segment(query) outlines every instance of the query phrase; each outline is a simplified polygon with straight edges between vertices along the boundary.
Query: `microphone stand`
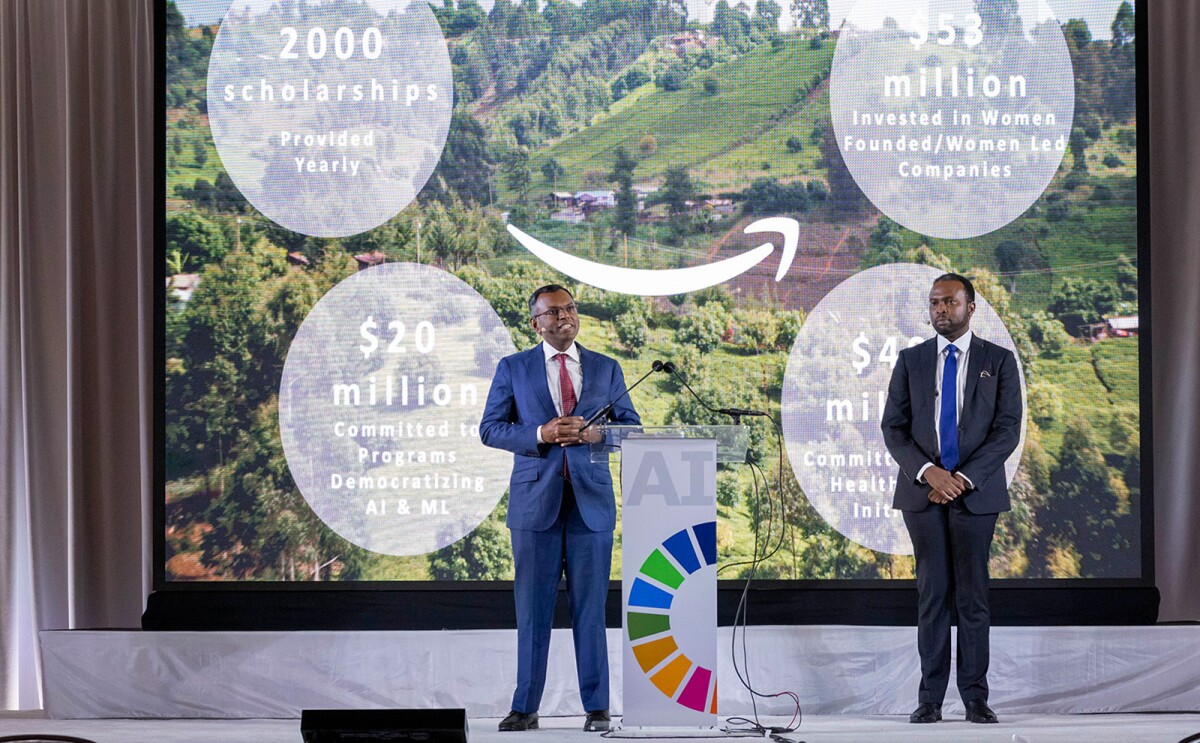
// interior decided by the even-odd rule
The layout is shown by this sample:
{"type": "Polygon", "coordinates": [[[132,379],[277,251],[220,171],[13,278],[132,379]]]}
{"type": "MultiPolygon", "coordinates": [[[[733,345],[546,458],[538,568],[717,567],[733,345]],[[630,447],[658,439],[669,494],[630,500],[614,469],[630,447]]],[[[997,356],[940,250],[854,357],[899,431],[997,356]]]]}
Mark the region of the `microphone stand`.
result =
{"type": "Polygon", "coordinates": [[[644,380],[654,373],[663,370],[666,365],[659,360],[655,360],[652,365],[651,369],[633,384],[627,387],[623,393],[609,403],[601,410],[586,421],[584,425],[580,428],[580,432],[592,426],[595,422],[608,415],[614,407],[616,402],[626,396],[644,380]]]}
{"type": "Polygon", "coordinates": [[[740,425],[742,416],[754,416],[769,417],[768,412],[738,408],[713,408],[702,399],[689,385],[682,375],[678,373],[672,362],[666,362],[663,366],[663,370],[674,376],[703,407],[710,412],[731,417],[735,425],[740,425]]]}

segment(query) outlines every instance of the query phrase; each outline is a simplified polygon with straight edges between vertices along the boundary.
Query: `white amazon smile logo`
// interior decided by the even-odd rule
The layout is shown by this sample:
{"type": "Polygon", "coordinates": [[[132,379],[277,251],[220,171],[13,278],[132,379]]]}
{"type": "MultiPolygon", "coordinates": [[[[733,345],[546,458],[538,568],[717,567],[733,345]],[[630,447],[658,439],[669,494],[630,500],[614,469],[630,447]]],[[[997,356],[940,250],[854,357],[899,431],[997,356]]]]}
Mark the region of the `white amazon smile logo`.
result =
{"type": "MultiPolygon", "coordinates": [[[[584,283],[604,290],[643,296],[664,296],[688,293],[723,283],[749,270],[767,258],[775,249],[773,244],[766,243],[735,257],[708,264],[678,269],[635,269],[611,266],[591,261],[567,254],[536,239],[510,224],[507,229],[519,243],[544,262],[564,274],[584,283]]],[[[799,225],[796,220],[784,217],[771,217],[756,221],[745,228],[744,233],[778,232],[784,236],[784,243],[780,262],[774,280],[781,281],[794,259],[799,240],[799,225]]]]}

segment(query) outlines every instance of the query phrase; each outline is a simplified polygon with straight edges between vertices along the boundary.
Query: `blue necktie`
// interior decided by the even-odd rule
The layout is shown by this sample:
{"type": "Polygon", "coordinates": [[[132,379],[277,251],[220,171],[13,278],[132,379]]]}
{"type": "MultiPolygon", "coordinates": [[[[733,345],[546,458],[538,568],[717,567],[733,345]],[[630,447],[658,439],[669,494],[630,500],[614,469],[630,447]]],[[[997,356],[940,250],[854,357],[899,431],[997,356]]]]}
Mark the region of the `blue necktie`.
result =
{"type": "Polygon", "coordinates": [[[956,347],[949,344],[942,377],[942,385],[940,401],[941,405],[939,422],[941,461],[943,468],[952,472],[959,462],[957,422],[957,370],[956,347]]]}

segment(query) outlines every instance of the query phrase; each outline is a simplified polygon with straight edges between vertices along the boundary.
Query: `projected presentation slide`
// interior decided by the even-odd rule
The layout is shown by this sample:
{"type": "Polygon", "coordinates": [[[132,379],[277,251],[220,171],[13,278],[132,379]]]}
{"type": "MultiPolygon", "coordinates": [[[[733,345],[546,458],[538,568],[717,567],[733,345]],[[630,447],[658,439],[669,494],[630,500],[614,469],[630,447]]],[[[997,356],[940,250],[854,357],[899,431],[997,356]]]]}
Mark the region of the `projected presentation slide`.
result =
{"type": "MultiPolygon", "coordinates": [[[[511,581],[514,567],[505,520],[514,455],[482,444],[478,426],[499,360],[537,344],[527,300],[537,286],[560,283],[574,294],[581,346],[617,359],[630,383],[666,360],[709,406],[764,411],[771,417],[747,417],[750,465],[719,466],[717,552],[723,578],[743,578],[754,555],[770,552],[754,577],[765,580],[912,579],[912,543],[891,498],[900,472],[879,430],[889,381],[901,351],[933,337],[928,296],[934,278],[951,271],[970,277],[977,293],[972,331],[1016,353],[1024,411],[1019,445],[1004,467],[1013,507],[998,520],[991,574],[998,579],[1142,578],[1137,140],[1134,8],[1123,0],[445,0],[168,0],[165,35],[165,214],[163,571],[167,582],[511,581]]],[[[645,425],[730,423],[687,392],[679,377],[658,372],[630,394],[645,425]]],[[[611,577],[620,578],[620,523],[611,577]]]]}

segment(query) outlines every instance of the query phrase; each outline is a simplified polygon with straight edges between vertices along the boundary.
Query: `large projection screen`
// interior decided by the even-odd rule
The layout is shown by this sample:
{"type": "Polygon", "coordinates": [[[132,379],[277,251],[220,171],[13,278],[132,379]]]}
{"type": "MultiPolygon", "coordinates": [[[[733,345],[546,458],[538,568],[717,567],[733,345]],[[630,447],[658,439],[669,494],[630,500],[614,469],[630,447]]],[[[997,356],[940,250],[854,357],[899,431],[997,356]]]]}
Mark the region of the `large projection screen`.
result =
{"type": "MultiPolygon", "coordinates": [[[[898,352],[932,336],[925,296],[934,277],[952,271],[971,277],[978,295],[973,331],[1017,353],[1025,408],[1020,445],[1005,467],[1014,509],[999,518],[991,565],[994,587],[1045,596],[1074,590],[1153,591],[1145,165],[1142,7],[1120,0],[551,0],[537,3],[401,0],[167,0],[159,12],[159,244],[156,594],[181,598],[361,589],[505,597],[513,572],[505,515],[512,454],[482,445],[477,427],[498,360],[535,344],[526,299],[539,284],[564,284],[578,303],[581,345],[618,359],[629,382],[669,360],[707,405],[769,412],[741,420],[751,428],[749,463],[718,472],[718,551],[728,592],[752,576],[775,621],[805,621],[801,597],[829,588],[871,593],[912,587],[912,545],[891,499],[898,467],[887,454],[878,424],[898,352]]],[[[630,394],[646,425],[721,423],[675,377],[656,373],[630,394]]],[[[620,580],[620,523],[611,579],[620,580]]],[[[852,600],[847,621],[871,621],[852,600]]]]}

